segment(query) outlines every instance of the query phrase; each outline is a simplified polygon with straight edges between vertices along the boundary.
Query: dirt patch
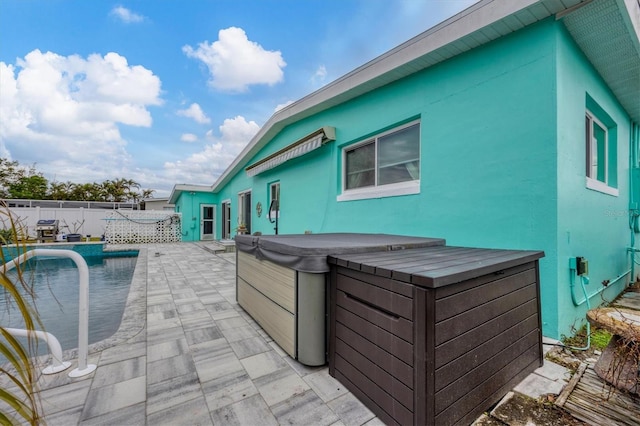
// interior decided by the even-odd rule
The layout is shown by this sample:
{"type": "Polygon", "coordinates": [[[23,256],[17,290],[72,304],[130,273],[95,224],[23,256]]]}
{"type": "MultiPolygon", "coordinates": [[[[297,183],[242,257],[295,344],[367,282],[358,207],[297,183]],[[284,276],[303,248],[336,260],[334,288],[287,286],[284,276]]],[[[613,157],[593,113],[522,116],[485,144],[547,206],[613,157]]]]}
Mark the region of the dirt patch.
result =
{"type": "MultiPolygon", "coordinates": [[[[518,393],[511,393],[509,398],[490,413],[492,418],[510,426],[526,426],[530,425],[545,426],[555,426],[559,425],[576,426],[586,425],[584,423],[574,418],[569,414],[553,405],[552,396],[541,401],[529,397],[518,393]]],[[[497,423],[479,423],[483,425],[494,425],[497,423]]]]}

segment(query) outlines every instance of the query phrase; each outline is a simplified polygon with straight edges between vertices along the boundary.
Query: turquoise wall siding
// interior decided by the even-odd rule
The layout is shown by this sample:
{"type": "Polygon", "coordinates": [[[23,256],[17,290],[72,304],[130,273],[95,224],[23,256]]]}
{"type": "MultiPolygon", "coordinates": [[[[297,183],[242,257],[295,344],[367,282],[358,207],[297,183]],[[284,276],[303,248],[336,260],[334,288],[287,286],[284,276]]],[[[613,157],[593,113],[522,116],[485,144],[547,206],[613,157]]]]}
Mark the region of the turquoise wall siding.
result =
{"type": "MultiPolygon", "coordinates": [[[[244,165],[250,165],[325,125],[336,127],[336,140],[311,153],[249,179],[242,170],[214,196],[208,193],[206,202],[218,202],[218,219],[221,200],[231,200],[232,228],[237,225],[238,192],[252,190],[252,232],[275,233],[268,220],[269,184],[278,180],[282,189],[279,233],[365,232],[398,234],[446,238],[449,245],[544,250],[546,256],[540,262],[543,334],[558,338],[584,317],[584,307],[574,308],[569,290],[568,257],[585,256],[590,260],[592,291],[602,279],[612,279],[627,269],[624,250],[628,241],[627,220],[628,197],[627,192],[628,119],[608,90],[572,42],[560,21],[548,19],[423,71],[295,123],[283,129],[267,146],[244,165]],[[342,148],[415,119],[421,120],[421,177],[419,194],[338,202],[342,189],[342,148]],[[618,122],[617,171],[612,180],[619,188],[618,198],[585,189],[584,114],[587,93],[618,122]],[[262,204],[262,216],[256,215],[256,203],[262,204]]],[[[188,224],[188,199],[182,203],[184,223],[188,224]]],[[[604,294],[617,293],[623,284],[619,283],[604,294]]],[[[221,235],[221,220],[217,221],[217,236],[221,235]]]]}
{"type": "MultiPolygon", "coordinates": [[[[220,227],[219,223],[220,207],[216,204],[218,199],[217,195],[210,192],[182,192],[176,201],[175,206],[175,211],[182,214],[182,241],[200,241],[200,232],[201,208],[202,204],[211,204],[216,205],[215,209],[216,219],[216,227],[220,227]]],[[[221,235],[218,230],[216,234],[217,239],[221,235]]]]}
{"type": "MultiPolygon", "coordinates": [[[[579,327],[584,321],[587,308],[586,302],[576,309],[571,298],[569,264],[569,257],[582,256],[588,258],[590,284],[586,287],[589,294],[595,294],[590,305],[596,306],[606,300],[610,301],[620,292],[627,281],[626,276],[601,294],[596,294],[601,289],[603,280],[613,280],[630,269],[626,248],[630,243],[629,216],[629,138],[630,120],[605,84],[561,25],[558,25],[557,37],[558,117],[558,245],[557,281],[551,284],[557,288],[559,334],[571,335],[571,326],[579,327]],[[615,153],[617,168],[612,184],[617,186],[620,195],[614,196],[586,188],[585,165],[585,111],[588,103],[587,96],[594,100],[616,124],[617,149],[615,153]]],[[[574,290],[578,302],[585,300],[578,281],[574,290]]]]}

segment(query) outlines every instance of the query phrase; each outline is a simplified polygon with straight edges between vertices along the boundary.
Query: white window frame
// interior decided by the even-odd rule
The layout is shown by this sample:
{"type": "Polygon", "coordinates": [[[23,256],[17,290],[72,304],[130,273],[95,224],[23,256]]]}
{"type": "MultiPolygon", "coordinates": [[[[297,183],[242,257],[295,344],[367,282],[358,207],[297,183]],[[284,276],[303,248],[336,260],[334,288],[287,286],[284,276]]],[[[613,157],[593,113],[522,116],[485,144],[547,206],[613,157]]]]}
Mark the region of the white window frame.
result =
{"type": "Polygon", "coordinates": [[[597,116],[587,109],[584,117],[589,120],[588,130],[585,127],[585,132],[589,132],[585,136],[586,163],[587,167],[586,174],[586,188],[614,196],[618,196],[619,192],[617,188],[612,187],[608,185],[609,177],[609,131],[608,127],[597,118],[597,116]],[[604,151],[605,155],[603,159],[598,158],[598,163],[604,161],[604,182],[599,180],[595,177],[591,177],[592,169],[592,154],[594,149],[598,149],[593,137],[593,127],[594,123],[604,130],[605,134],[604,151]],[[588,146],[587,147],[587,138],[588,139],[588,146]]]}
{"type": "MultiPolygon", "coordinates": [[[[280,215],[280,192],[281,188],[280,181],[277,181],[269,183],[269,197],[268,204],[267,208],[270,208],[273,200],[273,187],[277,186],[278,188],[277,192],[278,194],[278,208],[276,214],[276,215],[279,219],[280,215]]],[[[269,212],[266,213],[269,214],[269,212]]]]}
{"type": "Polygon", "coordinates": [[[222,226],[221,230],[223,239],[226,235],[227,239],[232,239],[233,233],[233,229],[231,216],[232,212],[231,205],[231,199],[226,199],[221,201],[221,222],[222,226]],[[226,204],[229,208],[229,213],[225,219],[225,214],[224,210],[226,204]],[[228,227],[229,232],[227,234],[225,231],[225,227],[228,227]]]}
{"type": "MultiPolygon", "coordinates": [[[[248,189],[238,192],[238,200],[237,225],[244,224],[246,227],[247,223],[246,219],[244,216],[244,211],[246,207],[245,202],[246,204],[246,194],[252,194],[252,189],[248,189]]],[[[247,227],[250,233],[251,231],[252,223],[247,227]]],[[[252,211],[252,207],[250,204],[249,209],[249,215],[252,211]]],[[[253,201],[251,199],[250,203],[253,201]]]]}
{"type": "MultiPolygon", "coordinates": [[[[347,201],[417,194],[420,194],[420,179],[381,185],[377,185],[378,161],[378,140],[385,136],[402,130],[417,124],[419,125],[419,135],[422,129],[420,120],[418,119],[394,128],[358,143],[349,145],[342,148],[342,184],[341,182],[342,193],[337,196],[337,202],[347,201]],[[372,186],[350,189],[346,189],[346,178],[347,180],[346,163],[347,151],[351,151],[359,147],[372,143],[375,145],[374,149],[375,179],[376,183],[372,186]]],[[[419,136],[418,157],[421,163],[421,136],[419,136]]],[[[422,172],[422,168],[420,168],[420,175],[422,172]]]]}

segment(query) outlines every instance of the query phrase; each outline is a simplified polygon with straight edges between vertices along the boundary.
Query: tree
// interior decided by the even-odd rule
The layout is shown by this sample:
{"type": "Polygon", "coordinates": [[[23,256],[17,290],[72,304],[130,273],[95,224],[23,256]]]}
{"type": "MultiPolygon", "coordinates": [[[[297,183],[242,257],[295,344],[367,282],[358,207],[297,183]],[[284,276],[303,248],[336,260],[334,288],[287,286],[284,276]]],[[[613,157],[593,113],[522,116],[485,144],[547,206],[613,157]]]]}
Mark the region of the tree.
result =
{"type": "Polygon", "coordinates": [[[19,199],[45,199],[47,196],[48,180],[39,174],[31,174],[31,175],[23,177],[16,182],[9,184],[9,197],[19,199]]]}
{"type": "Polygon", "coordinates": [[[145,198],[150,198],[155,190],[141,189],[140,184],[131,179],[119,178],[112,180],[106,180],[101,183],[93,183],[53,182],[49,184],[46,178],[35,169],[35,164],[27,168],[21,165],[16,161],[11,161],[6,158],[0,158],[0,198],[29,199],[44,199],[78,201],[97,201],[126,202],[130,201],[137,202],[145,198]]]}

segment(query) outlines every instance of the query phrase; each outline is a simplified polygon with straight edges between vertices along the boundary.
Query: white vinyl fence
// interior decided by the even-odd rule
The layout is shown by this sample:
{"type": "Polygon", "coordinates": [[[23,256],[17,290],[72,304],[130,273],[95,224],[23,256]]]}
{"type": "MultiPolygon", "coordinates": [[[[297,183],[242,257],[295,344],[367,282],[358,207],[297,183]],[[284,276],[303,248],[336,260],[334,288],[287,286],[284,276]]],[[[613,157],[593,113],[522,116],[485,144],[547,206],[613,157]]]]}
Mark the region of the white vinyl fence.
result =
{"type": "Polygon", "coordinates": [[[39,220],[58,220],[59,231],[66,234],[73,233],[98,237],[104,236],[107,243],[116,244],[131,243],[170,242],[181,241],[181,214],[168,211],[145,211],[120,209],[114,210],[82,208],[49,208],[37,207],[33,208],[9,207],[14,219],[23,229],[29,237],[35,239],[37,235],[36,227],[39,220]]]}

